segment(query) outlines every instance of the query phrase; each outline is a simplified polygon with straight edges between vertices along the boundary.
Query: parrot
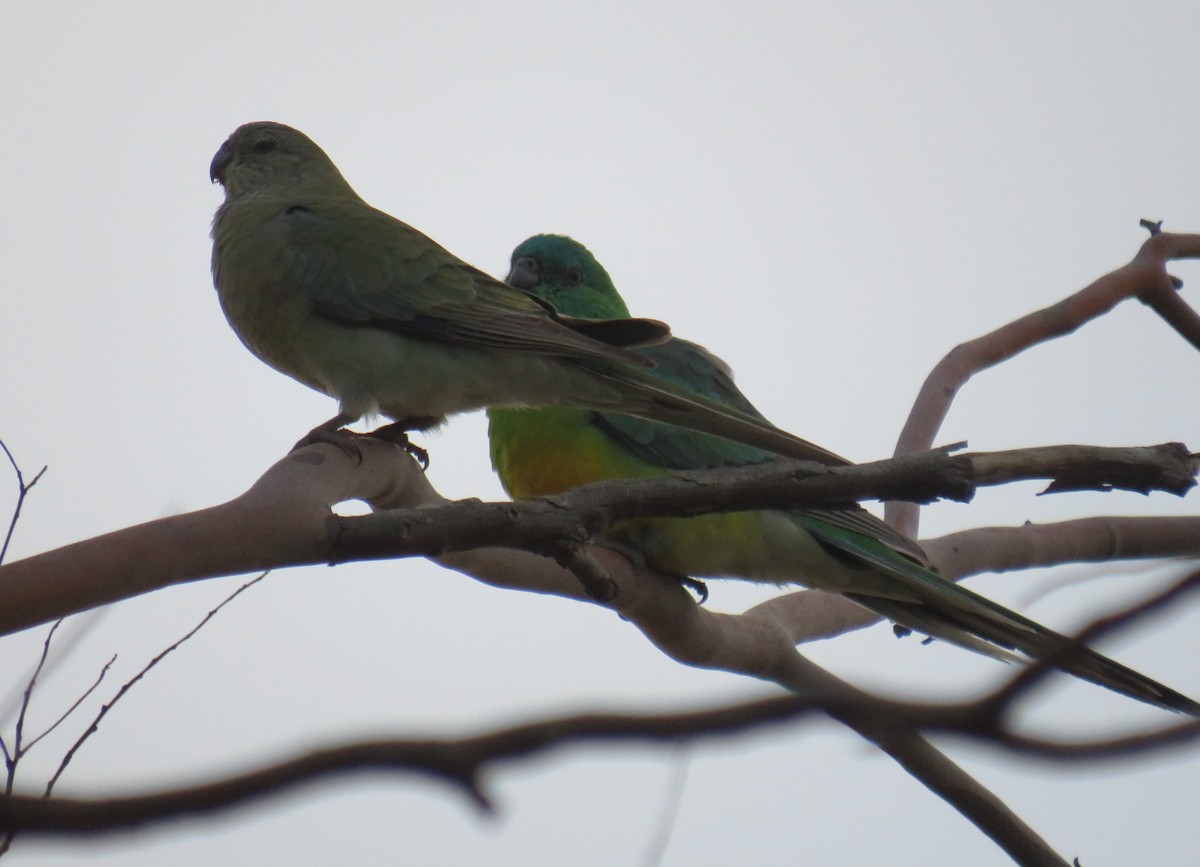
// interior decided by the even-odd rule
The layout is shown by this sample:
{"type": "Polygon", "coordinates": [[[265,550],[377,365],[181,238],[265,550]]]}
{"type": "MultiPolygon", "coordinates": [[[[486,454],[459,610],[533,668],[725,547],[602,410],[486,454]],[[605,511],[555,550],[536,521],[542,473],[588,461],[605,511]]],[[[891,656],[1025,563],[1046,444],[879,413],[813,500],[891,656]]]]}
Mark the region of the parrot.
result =
{"type": "MultiPolygon", "coordinates": [[[[745,511],[688,517],[661,517],[622,521],[607,529],[604,539],[656,569],[692,584],[698,579],[726,577],[784,585],[795,584],[838,593],[893,622],[899,635],[914,631],[1008,661],[1045,657],[1069,642],[1064,636],[938,575],[921,547],[858,505],[847,508],[745,511]]],[[[492,407],[487,410],[490,459],[506,492],[515,499],[554,495],[577,486],[602,480],[665,477],[676,471],[752,465],[780,459],[760,448],[611,411],[556,406],[537,408],[492,407]]],[[[564,235],[536,235],[521,243],[512,254],[507,283],[537,294],[566,315],[610,320],[630,315],[606,270],[585,246],[564,235]]],[[[748,415],[763,418],[734,383],[731,368],[701,346],[673,336],[669,341],[633,349],[656,363],[649,373],[748,415]]],[[[1082,646],[1055,664],[1063,671],[1143,702],[1200,717],[1200,704],[1096,652],[1082,646]]]]}
{"type": "Polygon", "coordinates": [[[212,223],[212,276],[223,313],[245,346],[268,365],[339,401],[339,413],[312,430],[297,446],[317,441],[337,443],[343,426],[360,418],[384,415],[407,445],[407,431],[431,429],[451,414],[491,406],[565,405],[627,413],[735,439],[791,458],[841,464],[842,459],[753,415],[649,374],[654,362],[629,347],[667,340],[670,328],[658,321],[624,317],[611,321],[582,320],[562,314],[538,296],[512,287],[463,261],[414,228],[374,208],[357,195],[324,151],[302,132],[272,121],[243,124],[221,145],[210,164],[210,179],[225,191],[212,223]]]}

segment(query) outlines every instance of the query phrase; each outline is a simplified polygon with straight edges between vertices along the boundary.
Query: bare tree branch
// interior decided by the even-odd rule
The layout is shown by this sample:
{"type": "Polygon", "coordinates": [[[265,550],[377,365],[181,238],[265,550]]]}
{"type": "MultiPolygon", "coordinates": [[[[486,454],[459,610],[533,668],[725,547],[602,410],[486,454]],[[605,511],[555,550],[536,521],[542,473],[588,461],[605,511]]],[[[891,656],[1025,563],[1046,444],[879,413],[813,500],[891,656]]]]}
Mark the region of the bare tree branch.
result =
{"type": "Polygon", "coordinates": [[[47,465],[41,468],[31,481],[26,483],[22,472],[15,458],[5,443],[0,439],[0,448],[6,456],[16,475],[18,486],[18,495],[4,540],[0,548],[0,565],[4,562],[6,554],[20,516],[24,501],[29,492],[47,470],[47,465]]]}
{"type": "MultiPolygon", "coordinates": [[[[413,505],[440,501],[411,461],[387,444],[364,442],[364,462],[354,465],[335,449],[315,445],[278,463],[243,497],[217,509],[169,519],[113,535],[144,530],[150,539],[105,545],[105,556],[92,555],[88,578],[127,593],[132,582],[147,581],[138,592],[202,576],[212,561],[182,564],[195,572],[156,574],[179,563],[152,563],[155,549],[164,545],[163,524],[180,523],[171,531],[191,534],[188,541],[167,545],[168,550],[211,551],[219,562],[293,563],[412,553],[442,553],[440,561],[491,583],[584,598],[583,587],[575,578],[546,559],[517,551],[474,548],[487,542],[538,547],[563,538],[574,544],[616,518],[662,510],[691,515],[714,507],[739,508],[778,496],[777,505],[817,505],[898,490],[916,475],[928,478],[928,467],[957,496],[971,493],[976,475],[994,483],[1007,478],[1057,476],[1072,486],[1101,486],[1111,479],[1140,489],[1147,486],[1146,466],[1153,466],[1154,485],[1181,491],[1190,483],[1195,460],[1181,446],[1126,450],[1058,450],[1059,468],[1049,473],[1044,451],[1033,455],[1034,470],[1022,466],[1023,454],[913,456],[895,464],[815,471],[800,464],[767,468],[781,474],[774,489],[752,474],[718,487],[719,474],[692,473],[653,486],[638,483],[593,486],[547,500],[513,504],[456,503],[412,510],[413,505]],[[383,511],[363,518],[336,518],[328,510],[333,503],[361,496],[383,511]],[[1089,477],[1081,468],[1100,457],[1106,473],[1089,477]],[[95,569],[115,562],[118,576],[97,575],[95,569]],[[127,557],[113,559],[112,549],[127,557]]],[[[600,548],[588,555],[619,588],[612,605],[669,656],[686,664],[738,672],[774,682],[808,697],[850,688],[794,652],[794,631],[780,610],[767,609],[729,616],[700,609],[676,582],[637,572],[618,554],[600,548]]],[[[929,744],[918,730],[901,731],[831,709],[830,715],[870,740],[997,842],[1022,864],[1062,864],[1061,859],[1001,801],[929,744]]],[[[48,553],[54,573],[76,581],[69,568],[78,557],[56,562],[57,551],[48,553]]],[[[0,569],[0,600],[9,584],[7,577],[26,561],[0,569]]],[[[480,803],[486,800],[473,779],[461,783],[480,803]]],[[[939,489],[921,480],[918,494],[932,497],[939,489]]]]}
{"type": "MultiPolygon", "coordinates": [[[[601,548],[582,553],[577,545],[616,519],[657,514],[690,514],[767,505],[789,507],[832,505],[867,497],[969,497],[977,484],[1024,478],[1051,478],[1068,488],[1124,485],[1135,489],[1162,488],[1181,493],[1192,484],[1197,462],[1182,445],[1132,449],[1067,447],[1006,453],[954,455],[939,452],[869,465],[833,469],[797,463],[729,471],[686,473],[666,480],[603,483],[544,500],[496,504],[468,501],[444,504],[404,452],[385,442],[363,441],[363,461],[355,463],[333,447],[315,446],[297,452],[275,465],[245,495],[220,507],[151,522],[0,568],[0,625],[9,630],[53,614],[62,605],[75,610],[177,583],[259,567],[417,554],[441,554],[441,562],[495,583],[583,598],[583,585],[545,559],[515,550],[480,549],[489,543],[551,551],[558,544],[565,563],[608,575],[618,592],[610,604],[669,656],[686,664],[735,672],[774,682],[802,696],[879,747],[1023,864],[1066,863],[1001,801],[931,745],[917,727],[896,728],[875,704],[868,715],[855,714],[856,703],[870,699],[797,654],[788,620],[773,609],[728,616],[699,608],[677,582],[634,570],[618,554],[601,548]],[[382,512],[355,518],[334,517],[330,507],[345,499],[365,499],[382,512]],[[538,562],[533,579],[524,567],[538,562]]],[[[471,768],[447,772],[480,805],[488,802],[471,768]]],[[[267,792],[281,783],[276,771],[268,768],[245,781],[240,791],[267,792]]],[[[187,804],[207,804],[218,794],[209,786],[188,794],[187,804]]],[[[326,768],[332,757],[323,753],[300,762],[305,769],[326,768]]],[[[351,765],[361,767],[365,754],[352,750],[351,765]]],[[[328,767],[342,768],[343,756],[328,767]]]]}
{"type": "MultiPolygon", "coordinates": [[[[522,564],[549,560],[516,551],[481,551],[473,547],[494,539],[513,546],[579,536],[618,517],[661,509],[689,514],[711,509],[714,496],[727,509],[762,499],[760,478],[749,482],[758,493],[717,486],[702,474],[691,474],[662,483],[676,498],[648,486],[596,486],[546,501],[486,505],[470,502],[412,510],[411,505],[439,500],[413,462],[389,444],[364,442],[364,461],[356,465],[335,449],[319,445],[296,453],[275,466],[246,495],[222,507],[170,518],[32,558],[73,590],[58,597],[109,592],[118,597],[251,564],[318,562],[366,550],[373,556],[396,552],[423,553],[460,546],[473,549],[443,555],[441,561],[486,577],[489,569],[499,569],[502,583],[582,598],[583,588],[573,576],[556,567],[528,581],[522,564]],[[331,516],[330,507],[341,500],[361,497],[381,509],[409,507],[404,511],[348,519],[331,516]],[[541,519],[546,527],[523,536],[521,528],[541,519]]],[[[773,615],[723,615],[699,608],[676,582],[632,570],[619,554],[596,548],[591,555],[620,588],[613,606],[664,652],[686,664],[732,671],[775,682],[816,701],[853,690],[796,653],[788,624],[773,615]]],[[[877,745],[1024,864],[1062,864],[1061,859],[996,797],[930,745],[918,731],[900,731],[880,724],[878,713],[863,719],[834,707],[828,713],[877,745]]],[[[891,467],[869,466],[817,472],[799,465],[782,468],[777,496],[786,504],[817,504],[823,496],[837,502],[899,489],[932,466],[955,492],[970,492],[977,458],[988,480],[1028,476],[1017,454],[997,456],[914,456],[891,467]]],[[[1061,453],[1072,468],[1095,456],[1110,462],[1107,471],[1129,479],[1128,463],[1158,465],[1164,486],[1181,488],[1192,462],[1181,446],[1127,452],[1114,464],[1115,451],[1061,453]]],[[[13,587],[29,589],[18,573],[24,561],[0,570],[0,598],[13,587]]],[[[487,801],[475,780],[460,773],[460,784],[480,803],[487,801]]],[[[276,785],[271,774],[253,779],[251,788],[276,785]]],[[[932,496],[938,489],[920,481],[921,496],[932,496]]],[[[1084,477],[1071,468],[1073,485],[1084,477]]],[[[323,768],[327,755],[313,760],[323,768]]]]}
{"type": "MultiPolygon", "coordinates": [[[[109,609],[101,608],[92,610],[85,615],[76,617],[65,623],[56,634],[55,651],[44,664],[40,677],[45,677],[53,673],[63,661],[70,658],[72,653],[103,618],[109,609]]],[[[18,713],[23,696],[23,685],[17,684],[0,702],[0,720],[6,719],[18,713]]]]}
{"type": "Polygon", "coordinates": [[[60,715],[56,721],[34,738],[25,746],[26,753],[35,745],[59,727],[101,684],[118,657],[115,653],[101,668],[96,678],[90,686],[60,715]]]}
{"type": "MultiPolygon", "coordinates": [[[[1172,747],[1200,739],[1200,720],[1148,732],[1089,742],[1058,742],[1012,732],[1005,725],[1013,705],[1052,670],[1046,665],[1031,665],[989,696],[962,704],[922,704],[881,699],[848,686],[790,651],[762,669],[793,689],[794,694],[706,710],[666,714],[582,714],[527,723],[460,739],[393,739],[349,744],[316,751],[218,781],[144,795],[89,800],[16,796],[0,799],[0,829],[8,832],[93,833],[220,811],[317,780],[363,771],[424,775],[456,785],[479,807],[492,809],[480,781],[490,765],[578,743],[679,742],[729,735],[824,713],[870,739],[989,834],[1020,864],[1062,864],[1066,863],[997,800],[930,746],[920,732],[951,734],[998,744],[1008,750],[1070,761],[1172,747]]],[[[1128,624],[1200,588],[1200,572],[1194,572],[1170,589],[1115,617],[1096,622],[1077,637],[1078,642],[1128,624]]]]}
{"type": "MultiPolygon", "coordinates": [[[[0,799],[0,829],[31,833],[85,833],[134,828],[161,821],[215,813],[315,781],[368,771],[431,777],[459,788],[477,807],[492,809],[479,781],[489,766],[580,743],[673,743],[739,734],[753,729],[790,722],[823,712],[827,706],[837,707],[836,713],[862,727],[866,718],[888,721],[873,723],[888,753],[904,757],[904,765],[922,776],[932,755],[912,755],[905,730],[921,710],[904,704],[854,696],[813,695],[772,698],[713,709],[664,714],[582,714],[531,722],[461,739],[398,739],[363,742],[325,748],[217,781],[143,795],[101,799],[13,797],[0,799]]],[[[1021,864],[1064,864],[1047,849],[1038,855],[1014,854],[1021,864]]],[[[936,708],[926,711],[940,722],[939,729],[951,731],[952,711],[936,708]]],[[[955,774],[942,774],[945,788],[960,784],[955,774]]]]}
{"type": "MultiPolygon", "coordinates": [[[[11,751],[0,737],[0,749],[3,753],[6,768],[5,795],[11,795],[15,781],[16,773],[20,762],[28,748],[24,743],[24,726],[34,689],[45,665],[54,634],[62,623],[62,619],[57,619],[47,633],[39,659],[28,681],[23,693],[15,726],[11,751]]],[[[0,842],[0,856],[9,851],[15,834],[12,830],[8,830],[0,842]]],[[[26,489],[22,481],[22,492],[26,489]]],[[[11,536],[12,524],[8,530],[11,536]]],[[[13,525],[17,521],[14,515],[13,525]]]]}
{"type": "MultiPolygon", "coordinates": [[[[315,781],[365,771],[427,776],[458,786],[478,807],[492,809],[479,784],[486,766],[579,743],[673,743],[731,735],[766,726],[790,723],[826,711],[838,716],[887,721],[879,726],[897,732],[918,728],[995,743],[1014,752],[1072,762],[1128,755],[1132,751],[1161,750],[1200,739],[1200,721],[1178,724],[1153,732],[1091,741],[1063,742],[1016,734],[995,728],[978,710],[995,703],[995,695],[963,705],[918,705],[869,697],[857,692],[776,697],[712,709],[666,714],[581,714],[531,722],[459,739],[388,739],[329,747],[211,783],[136,796],[91,799],[45,798],[18,796],[0,799],[0,829],[47,833],[90,833],[133,828],[157,822],[214,813],[315,781]]],[[[1040,863],[1020,857],[1018,863],[1040,863]]]]}
{"type": "Polygon", "coordinates": [[[677,474],[667,479],[609,481],[579,488],[559,496],[516,503],[483,503],[473,500],[444,503],[405,453],[386,442],[363,440],[363,460],[355,464],[336,448],[313,445],[276,463],[248,492],[224,505],[140,525],[0,567],[0,634],[6,634],[53,618],[181,582],[272,567],[442,553],[489,546],[543,548],[548,544],[584,541],[616,520],[654,515],[690,515],[757,507],[818,508],[868,498],[911,497],[925,501],[940,496],[969,498],[977,485],[1032,478],[1053,478],[1066,488],[1117,486],[1183,492],[1193,483],[1198,461],[1180,444],[1122,450],[1079,446],[958,455],[933,452],[869,464],[831,468],[796,462],[677,474]],[[364,499],[383,511],[351,518],[332,515],[329,508],[345,499],[364,499]]]}
{"type": "Polygon", "coordinates": [[[111,709],[144,677],[166,657],[190,639],[227,605],[243,592],[263,579],[269,573],[265,571],[242,585],[212,609],[189,631],[154,657],[132,678],[121,687],[113,698],[102,706],[96,717],[64,755],[56,771],[46,785],[45,796],[49,796],[58,781],[77,752],[98,729],[101,722],[111,709]]]}
{"type": "MultiPolygon", "coordinates": [[[[790,723],[815,715],[827,715],[869,738],[985,830],[1020,864],[1066,864],[1005,807],[926,743],[920,732],[950,734],[997,744],[1010,751],[1068,761],[1111,757],[1174,747],[1200,739],[1200,720],[1103,740],[1064,742],[1016,733],[1004,726],[1015,703],[1027,695],[1029,687],[1051,674],[1049,665],[1031,665],[987,697],[961,704],[925,704],[885,700],[850,687],[793,652],[762,668],[793,689],[793,694],[711,709],[669,714],[591,713],[535,721],[463,738],[389,739],[348,744],[322,749],[213,782],[143,795],[94,799],[51,799],[22,796],[0,797],[0,831],[81,834],[132,828],[156,822],[213,813],[315,781],[365,771],[428,776],[457,786],[480,808],[492,809],[480,780],[489,766],[578,743],[676,743],[735,734],[764,726],[790,723]]],[[[1187,575],[1173,587],[1115,617],[1098,621],[1076,636],[1078,642],[1124,626],[1200,588],[1200,571],[1187,575]]]]}
{"type": "Polygon", "coordinates": [[[24,726],[34,689],[45,664],[53,637],[63,620],[59,619],[50,628],[43,643],[43,648],[38,661],[26,685],[15,726],[12,750],[4,749],[7,774],[5,792],[10,794],[13,786],[16,769],[20,759],[26,750],[23,741],[24,726]]]}
{"type": "Polygon", "coordinates": [[[953,579],[985,572],[998,572],[1074,563],[1157,558],[1200,558],[1200,517],[1188,516],[1125,517],[1106,516],[1043,524],[1027,523],[1021,526],[976,528],[921,542],[943,576],[953,579]]]}
{"type": "MultiPolygon", "coordinates": [[[[1073,295],[1049,307],[1027,315],[988,334],[955,347],[931,371],[917,396],[893,453],[899,456],[930,449],[957,392],[974,374],[998,364],[1042,342],[1070,334],[1084,324],[1103,315],[1125,299],[1138,298],[1153,308],[1195,346],[1200,335],[1196,314],[1177,295],[1174,282],[1165,269],[1169,260],[1200,257],[1200,235],[1163,233],[1156,230],[1128,264],[1104,276],[1073,295]]],[[[885,514],[890,525],[911,536],[916,537],[920,511],[914,503],[889,502],[885,514]]]]}

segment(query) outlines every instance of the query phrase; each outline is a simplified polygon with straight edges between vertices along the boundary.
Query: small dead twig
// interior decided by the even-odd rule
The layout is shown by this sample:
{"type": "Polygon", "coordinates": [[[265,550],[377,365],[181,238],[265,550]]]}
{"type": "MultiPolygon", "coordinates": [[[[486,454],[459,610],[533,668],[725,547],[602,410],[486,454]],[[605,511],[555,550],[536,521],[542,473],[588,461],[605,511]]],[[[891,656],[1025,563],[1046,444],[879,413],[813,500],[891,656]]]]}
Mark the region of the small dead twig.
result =
{"type": "Polygon", "coordinates": [[[118,657],[115,653],[102,668],[93,684],[52,724],[41,734],[29,741],[23,751],[27,752],[40,741],[50,734],[76,710],[101,684],[118,657]]]}
{"type": "Polygon", "coordinates": [[[3,562],[20,516],[24,501],[29,492],[47,470],[49,466],[43,466],[33,478],[32,480],[26,483],[22,472],[17,462],[6,444],[0,438],[0,448],[6,456],[16,475],[18,486],[18,496],[3,543],[0,547],[0,565],[3,562]]]}
{"type": "Polygon", "coordinates": [[[196,634],[203,627],[222,609],[243,592],[260,581],[268,575],[270,570],[266,570],[241,586],[211,610],[206,615],[199,623],[179,639],[158,654],[132,678],[123,685],[109,702],[103,705],[95,718],[89,726],[65,754],[58,768],[46,785],[44,796],[48,797],[56,784],[77,752],[97,729],[104,717],[144,676],[167,656],[196,634]]]}
{"type": "Polygon", "coordinates": [[[53,636],[63,621],[59,619],[51,627],[43,643],[43,648],[38,662],[25,688],[14,731],[13,745],[11,751],[5,746],[4,751],[7,773],[5,794],[11,793],[18,761],[26,751],[23,742],[24,727],[27,713],[37,681],[46,662],[53,636]]]}

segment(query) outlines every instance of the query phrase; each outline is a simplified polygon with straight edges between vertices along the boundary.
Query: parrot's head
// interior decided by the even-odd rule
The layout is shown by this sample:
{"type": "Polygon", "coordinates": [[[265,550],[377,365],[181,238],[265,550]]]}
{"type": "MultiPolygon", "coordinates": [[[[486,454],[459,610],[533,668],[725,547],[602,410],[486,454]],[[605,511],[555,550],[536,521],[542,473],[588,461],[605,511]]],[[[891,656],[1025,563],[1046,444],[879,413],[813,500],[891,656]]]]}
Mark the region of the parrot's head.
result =
{"type": "Polygon", "coordinates": [[[568,236],[543,234],[531,237],[519,245],[512,253],[511,268],[506,280],[512,286],[532,293],[550,302],[556,310],[566,315],[592,319],[629,317],[629,311],[606,271],[586,247],[568,236]]]}
{"type": "Polygon", "coordinates": [[[224,186],[227,200],[255,193],[294,192],[310,187],[332,193],[350,189],[331,160],[312,140],[296,129],[274,122],[261,121],[246,124],[236,129],[217,151],[210,165],[210,179],[224,186]]]}

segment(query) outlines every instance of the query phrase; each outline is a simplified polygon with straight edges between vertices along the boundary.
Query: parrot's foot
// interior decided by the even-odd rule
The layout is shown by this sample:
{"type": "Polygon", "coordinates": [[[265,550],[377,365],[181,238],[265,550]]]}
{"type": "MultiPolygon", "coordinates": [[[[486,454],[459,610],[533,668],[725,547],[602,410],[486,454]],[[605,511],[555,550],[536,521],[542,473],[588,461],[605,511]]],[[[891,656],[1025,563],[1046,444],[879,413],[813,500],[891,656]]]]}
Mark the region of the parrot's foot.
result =
{"type": "Polygon", "coordinates": [[[355,438],[360,435],[354,432],[343,429],[343,425],[355,420],[346,414],[340,414],[312,429],[293,446],[293,451],[318,443],[325,443],[339,448],[358,464],[362,464],[363,456],[361,451],[355,442],[355,438]]]}
{"type": "Polygon", "coordinates": [[[413,430],[423,430],[433,426],[438,423],[439,419],[426,417],[415,419],[406,419],[388,424],[374,430],[368,435],[400,446],[420,464],[423,472],[427,470],[430,462],[428,450],[411,442],[408,433],[413,430]]]}

